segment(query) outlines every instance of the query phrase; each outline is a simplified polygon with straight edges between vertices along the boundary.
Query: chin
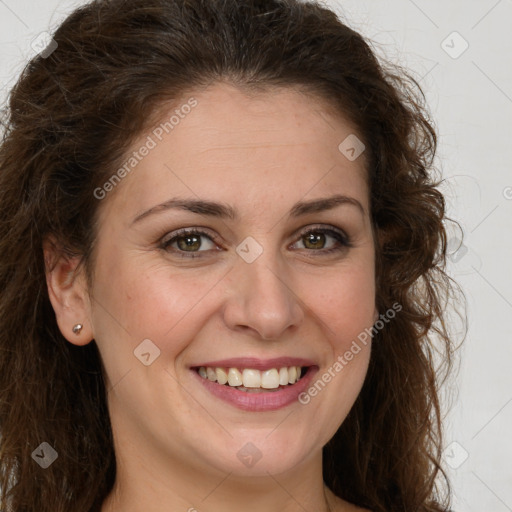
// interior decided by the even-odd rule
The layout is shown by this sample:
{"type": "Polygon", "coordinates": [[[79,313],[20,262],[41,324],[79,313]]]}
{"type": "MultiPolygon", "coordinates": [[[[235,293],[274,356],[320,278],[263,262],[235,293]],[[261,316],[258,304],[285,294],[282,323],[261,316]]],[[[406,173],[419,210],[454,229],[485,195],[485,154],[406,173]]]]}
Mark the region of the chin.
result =
{"type": "MultiPolygon", "coordinates": [[[[290,424],[286,421],[287,425],[276,426],[277,428],[273,431],[267,428],[263,430],[251,430],[244,428],[244,432],[239,434],[233,433],[233,437],[226,439],[223,447],[215,452],[209,451],[205,456],[209,459],[208,463],[212,464],[224,473],[230,473],[234,476],[244,477],[248,476],[255,477],[266,477],[288,472],[317,452],[313,445],[308,449],[307,443],[312,441],[304,438],[304,433],[297,433],[296,437],[290,430],[290,424]]],[[[204,444],[208,446],[212,446],[209,442],[204,444]]],[[[317,451],[321,451],[321,447],[318,447],[317,451]]]]}

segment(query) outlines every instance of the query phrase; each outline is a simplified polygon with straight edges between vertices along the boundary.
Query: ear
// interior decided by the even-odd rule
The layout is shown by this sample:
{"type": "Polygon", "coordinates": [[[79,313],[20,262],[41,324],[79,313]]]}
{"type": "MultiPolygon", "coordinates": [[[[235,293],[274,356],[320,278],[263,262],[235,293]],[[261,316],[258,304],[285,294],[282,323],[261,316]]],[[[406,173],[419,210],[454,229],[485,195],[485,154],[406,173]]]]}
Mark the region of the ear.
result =
{"type": "Polygon", "coordinates": [[[81,258],[77,256],[70,257],[61,249],[54,239],[46,239],[43,244],[46,279],[49,297],[55,313],[58,326],[62,334],[70,343],[80,346],[88,344],[93,338],[90,303],[83,265],[79,265],[81,258]],[[77,329],[73,330],[76,325],[81,325],[82,329],[77,329]]]}
{"type": "Polygon", "coordinates": [[[375,306],[374,317],[374,321],[373,323],[375,324],[379,318],[379,312],[375,306]]]}

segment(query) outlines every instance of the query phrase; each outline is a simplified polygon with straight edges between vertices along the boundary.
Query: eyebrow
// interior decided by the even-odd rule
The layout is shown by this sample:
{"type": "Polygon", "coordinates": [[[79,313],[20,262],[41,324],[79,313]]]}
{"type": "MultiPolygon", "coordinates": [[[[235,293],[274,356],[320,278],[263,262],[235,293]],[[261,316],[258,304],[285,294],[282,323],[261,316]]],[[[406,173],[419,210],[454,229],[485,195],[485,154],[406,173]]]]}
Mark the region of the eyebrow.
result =
{"type": "MultiPolygon", "coordinates": [[[[173,209],[179,209],[202,215],[226,219],[235,220],[238,216],[237,210],[228,205],[222,203],[197,199],[179,199],[173,198],[151,208],[137,215],[132,222],[132,225],[152,215],[173,209]]],[[[330,197],[317,199],[309,201],[300,201],[293,206],[290,211],[289,217],[294,218],[313,213],[317,213],[330,210],[342,205],[348,205],[356,207],[364,215],[366,214],[365,210],[361,203],[355,198],[343,195],[335,195],[330,197]]]]}

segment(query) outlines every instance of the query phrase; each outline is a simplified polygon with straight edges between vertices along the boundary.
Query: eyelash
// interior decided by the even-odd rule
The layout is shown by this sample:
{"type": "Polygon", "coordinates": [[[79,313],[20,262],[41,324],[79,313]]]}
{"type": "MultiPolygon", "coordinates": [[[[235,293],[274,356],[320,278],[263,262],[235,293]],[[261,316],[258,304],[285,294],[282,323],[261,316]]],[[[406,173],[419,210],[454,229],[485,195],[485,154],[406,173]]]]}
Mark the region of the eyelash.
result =
{"type": "MultiPolygon", "coordinates": [[[[336,240],[339,245],[329,249],[301,249],[313,253],[318,253],[318,256],[327,255],[337,252],[340,252],[352,246],[350,238],[341,231],[332,228],[318,227],[311,227],[299,233],[297,241],[301,240],[302,238],[311,233],[320,233],[330,236],[336,240]]],[[[170,253],[169,246],[174,242],[181,237],[189,235],[204,236],[214,243],[216,243],[215,237],[203,230],[195,228],[184,228],[172,233],[172,238],[163,239],[160,244],[160,248],[170,253]]],[[[184,251],[172,248],[172,252],[179,257],[190,259],[204,257],[201,253],[206,253],[210,250],[202,251],[184,251]]]]}

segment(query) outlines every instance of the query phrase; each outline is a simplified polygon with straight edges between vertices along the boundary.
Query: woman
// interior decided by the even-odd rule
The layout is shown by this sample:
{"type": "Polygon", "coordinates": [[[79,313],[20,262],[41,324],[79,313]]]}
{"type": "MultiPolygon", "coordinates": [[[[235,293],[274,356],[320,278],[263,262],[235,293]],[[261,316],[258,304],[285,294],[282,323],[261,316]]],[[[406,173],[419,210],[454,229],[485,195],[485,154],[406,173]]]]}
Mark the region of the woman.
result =
{"type": "Polygon", "coordinates": [[[363,38],[321,5],[291,0],[97,0],[75,11],[57,30],[49,47],[30,62],[13,91],[0,156],[0,285],[0,347],[1,509],[7,511],[274,511],[447,511],[448,498],[439,491],[441,437],[438,386],[441,374],[432,361],[435,349],[443,349],[447,369],[453,349],[442,317],[450,286],[445,270],[444,202],[430,169],[436,146],[435,133],[423,108],[421,92],[407,75],[384,70],[363,38]]]}

